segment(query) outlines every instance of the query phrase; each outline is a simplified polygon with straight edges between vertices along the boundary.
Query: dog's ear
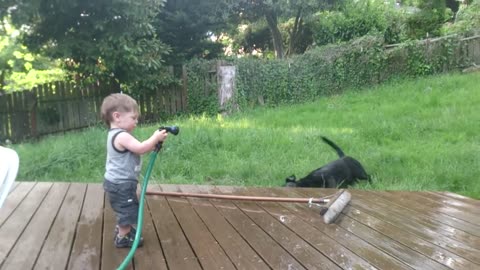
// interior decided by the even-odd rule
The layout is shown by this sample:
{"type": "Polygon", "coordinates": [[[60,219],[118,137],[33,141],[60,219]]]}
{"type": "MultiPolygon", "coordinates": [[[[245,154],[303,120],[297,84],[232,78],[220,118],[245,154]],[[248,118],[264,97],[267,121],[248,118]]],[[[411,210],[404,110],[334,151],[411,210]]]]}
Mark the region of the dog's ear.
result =
{"type": "Polygon", "coordinates": [[[285,183],[286,182],[284,186],[287,187],[296,187],[297,183],[296,185],[296,179],[295,175],[292,175],[288,177],[285,179],[285,183]]]}
{"type": "Polygon", "coordinates": [[[295,182],[296,180],[296,176],[294,175],[292,175],[290,176],[285,179],[287,183],[291,182],[295,182]]]}

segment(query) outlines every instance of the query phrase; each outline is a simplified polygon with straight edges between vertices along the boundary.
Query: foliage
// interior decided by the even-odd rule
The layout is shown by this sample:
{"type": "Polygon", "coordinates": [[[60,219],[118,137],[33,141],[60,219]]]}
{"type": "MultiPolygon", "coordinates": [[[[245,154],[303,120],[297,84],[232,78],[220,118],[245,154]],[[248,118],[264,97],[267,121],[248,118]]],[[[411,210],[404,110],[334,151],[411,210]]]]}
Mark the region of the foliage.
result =
{"type": "Polygon", "coordinates": [[[287,47],[286,55],[290,56],[303,53],[310,47],[314,44],[313,36],[313,32],[311,20],[312,20],[312,15],[309,15],[308,17],[301,20],[295,20],[298,18],[294,17],[289,19],[280,25],[280,30],[282,34],[284,41],[287,47]]]}
{"type": "Polygon", "coordinates": [[[18,36],[20,35],[20,31],[16,29],[11,25],[8,17],[0,21],[0,90],[9,91],[31,89],[34,85],[62,79],[65,75],[63,71],[59,67],[58,61],[53,61],[45,57],[29,52],[27,48],[19,43],[18,36]]]}
{"type": "Polygon", "coordinates": [[[445,22],[449,20],[449,16],[446,7],[446,1],[430,0],[421,0],[418,5],[419,10],[415,10],[410,16],[408,16],[406,21],[407,29],[407,36],[411,39],[421,39],[431,37],[440,36],[440,30],[442,26],[445,22]]]}
{"type": "Polygon", "coordinates": [[[234,17],[239,16],[234,20],[252,23],[264,19],[269,27],[271,34],[273,47],[277,58],[283,58],[285,54],[285,46],[284,41],[288,39],[289,43],[287,53],[291,54],[295,51],[293,47],[298,36],[303,31],[304,23],[313,13],[316,10],[332,6],[331,1],[325,0],[320,1],[316,0],[298,0],[294,1],[284,0],[240,0],[236,1],[227,1],[230,5],[231,13],[234,17]],[[289,38],[284,38],[279,28],[282,23],[289,20],[290,18],[294,18],[294,23],[288,32],[289,38]]]}
{"type": "Polygon", "coordinates": [[[187,99],[189,110],[192,114],[201,114],[214,115],[219,111],[218,92],[217,94],[218,85],[215,71],[216,63],[215,61],[198,60],[194,59],[186,65],[187,75],[188,79],[187,84],[187,99]]]}
{"type": "Polygon", "coordinates": [[[67,0],[56,3],[46,0],[9,0],[4,5],[9,8],[1,11],[10,13],[15,25],[24,27],[28,30],[22,39],[27,47],[35,52],[40,52],[53,58],[65,59],[65,68],[74,71],[82,78],[99,78],[113,76],[122,83],[133,85],[137,82],[151,78],[162,66],[162,57],[168,53],[168,47],[159,40],[151,23],[162,7],[164,0],[67,0]]]}
{"type": "Polygon", "coordinates": [[[270,60],[249,58],[241,58],[234,62],[237,67],[236,87],[237,95],[236,100],[239,104],[241,108],[252,107],[257,104],[267,104],[272,105],[293,102],[294,96],[296,94],[292,87],[290,79],[294,77],[289,75],[290,70],[288,61],[277,59],[270,60]]]}
{"type": "Polygon", "coordinates": [[[165,57],[168,64],[180,64],[188,60],[196,57],[209,59],[218,57],[222,50],[222,44],[212,41],[213,35],[219,33],[221,28],[225,28],[225,16],[223,15],[225,7],[223,1],[217,0],[187,1],[183,0],[170,0],[165,3],[164,9],[156,16],[154,24],[157,34],[164,42],[170,46],[172,50],[170,54],[165,57]]]}
{"type": "Polygon", "coordinates": [[[233,36],[232,49],[235,51],[242,51],[246,53],[250,53],[259,48],[262,52],[271,51],[273,47],[272,38],[271,32],[266,22],[261,20],[255,22],[238,27],[240,28],[237,33],[233,36]]]}
{"type": "Polygon", "coordinates": [[[454,68],[461,67],[469,64],[467,59],[462,58],[463,52],[462,54],[463,46],[458,37],[447,37],[439,41],[432,43],[428,40],[422,42],[414,41],[405,43],[400,46],[399,50],[404,50],[406,55],[406,61],[407,67],[405,71],[408,76],[421,76],[439,73],[446,72],[454,68]]]}
{"type": "Polygon", "coordinates": [[[446,35],[455,33],[459,33],[463,35],[471,35],[480,34],[480,0],[473,0],[471,4],[467,6],[463,6],[458,12],[455,20],[453,24],[449,23],[443,26],[442,31],[446,35]]]}
{"type": "Polygon", "coordinates": [[[364,37],[345,44],[334,46],[330,45],[311,50],[300,56],[295,57],[288,61],[272,61],[249,59],[240,59],[235,62],[238,67],[238,76],[236,85],[242,106],[253,106],[259,103],[273,106],[283,103],[296,103],[310,100],[326,94],[337,93],[351,87],[360,87],[376,84],[394,78],[409,76],[413,77],[442,72],[460,66],[461,59],[457,59],[454,51],[461,48],[458,39],[452,39],[434,44],[429,44],[429,49],[425,50],[425,44],[411,43],[404,46],[390,50],[384,50],[382,37],[364,37]]]}
{"type": "Polygon", "coordinates": [[[397,10],[392,6],[384,4],[383,1],[357,1],[349,0],[340,10],[334,11],[324,11],[316,13],[313,22],[313,34],[315,43],[319,46],[338,42],[347,41],[370,34],[379,33],[383,35],[387,44],[398,43],[403,39],[402,35],[403,29],[402,23],[404,19],[401,11],[397,10]]]}

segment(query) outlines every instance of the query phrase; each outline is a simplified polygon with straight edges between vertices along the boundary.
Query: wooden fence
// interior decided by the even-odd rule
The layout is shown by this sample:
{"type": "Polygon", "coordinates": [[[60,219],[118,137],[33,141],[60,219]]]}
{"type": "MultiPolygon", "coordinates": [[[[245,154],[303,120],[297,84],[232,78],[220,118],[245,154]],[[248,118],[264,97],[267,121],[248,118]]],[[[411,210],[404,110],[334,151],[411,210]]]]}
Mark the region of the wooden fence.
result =
{"type": "MultiPolygon", "coordinates": [[[[0,96],[0,137],[2,141],[8,139],[14,142],[18,142],[30,138],[35,138],[43,135],[83,128],[97,124],[101,122],[100,108],[103,98],[112,93],[121,92],[118,84],[110,82],[106,83],[97,83],[89,85],[83,85],[66,82],[56,82],[40,85],[28,91],[15,92],[0,96]]],[[[139,95],[135,97],[138,102],[141,115],[139,122],[157,121],[170,115],[174,115],[186,110],[186,90],[184,86],[173,85],[166,88],[160,88],[153,92],[139,95]]]]}
{"type": "MultiPolygon", "coordinates": [[[[462,68],[473,66],[480,65],[480,35],[476,35],[474,36],[466,37],[460,39],[461,47],[463,48],[457,48],[457,51],[455,53],[458,57],[464,58],[463,64],[462,68]],[[463,52],[458,50],[463,49],[463,52]]],[[[430,52],[435,51],[435,48],[442,46],[442,42],[445,42],[448,38],[452,38],[457,35],[451,35],[449,36],[439,37],[430,39],[418,40],[417,43],[420,46],[424,46],[425,50],[430,52]]],[[[386,45],[384,49],[391,49],[399,47],[403,45],[402,43],[398,44],[394,44],[386,45]]]]}
{"type": "Polygon", "coordinates": [[[480,65],[480,35],[476,35],[478,36],[474,36],[462,39],[465,45],[466,49],[466,55],[465,57],[470,60],[469,61],[471,65],[476,65],[476,66],[480,65]]]}

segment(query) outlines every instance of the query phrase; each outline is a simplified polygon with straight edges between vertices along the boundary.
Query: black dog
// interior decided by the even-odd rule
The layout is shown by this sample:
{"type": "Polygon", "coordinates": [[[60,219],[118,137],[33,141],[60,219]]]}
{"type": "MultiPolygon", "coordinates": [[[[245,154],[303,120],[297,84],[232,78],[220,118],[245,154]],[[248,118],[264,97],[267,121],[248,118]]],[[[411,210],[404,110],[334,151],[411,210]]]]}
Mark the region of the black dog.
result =
{"type": "Polygon", "coordinates": [[[358,179],[370,181],[370,177],[366,172],[360,162],[353,158],[345,155],[341,149],[334,143],[325,137],[321,136],[322,140],[336,150],[340,158],[331,162],[313,171],[305,177],[297,181],[295,175],[286,178],[286,187],[311,187],[334,188],[341,188],[353,184],[358,179]]]}

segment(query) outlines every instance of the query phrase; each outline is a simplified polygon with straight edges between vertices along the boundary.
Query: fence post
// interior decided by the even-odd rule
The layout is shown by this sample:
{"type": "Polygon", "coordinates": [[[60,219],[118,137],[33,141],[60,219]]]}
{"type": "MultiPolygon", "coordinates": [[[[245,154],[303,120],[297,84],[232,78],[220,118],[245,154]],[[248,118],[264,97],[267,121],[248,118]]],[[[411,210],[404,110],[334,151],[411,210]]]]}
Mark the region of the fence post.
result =
{"type": "Polygon", "coordinates": [[[188,79],[187,74],[187,70],[185,65],[182,65],[182,107],[183,111],[187,111],[188,109],[188,103],[187,94],[188,96],[187,89],[188,84],[187,86],[188,79]]]}
{"type": "Polygon", "coordinates": [[[29,105],[30,116],[31,130],[31,135],[34,139],[35,138],[38,136],[37,127],[37,87],[34,87],[30,96],[31,98],[30,103],[31,101],[31,105],[29,105]]]}

